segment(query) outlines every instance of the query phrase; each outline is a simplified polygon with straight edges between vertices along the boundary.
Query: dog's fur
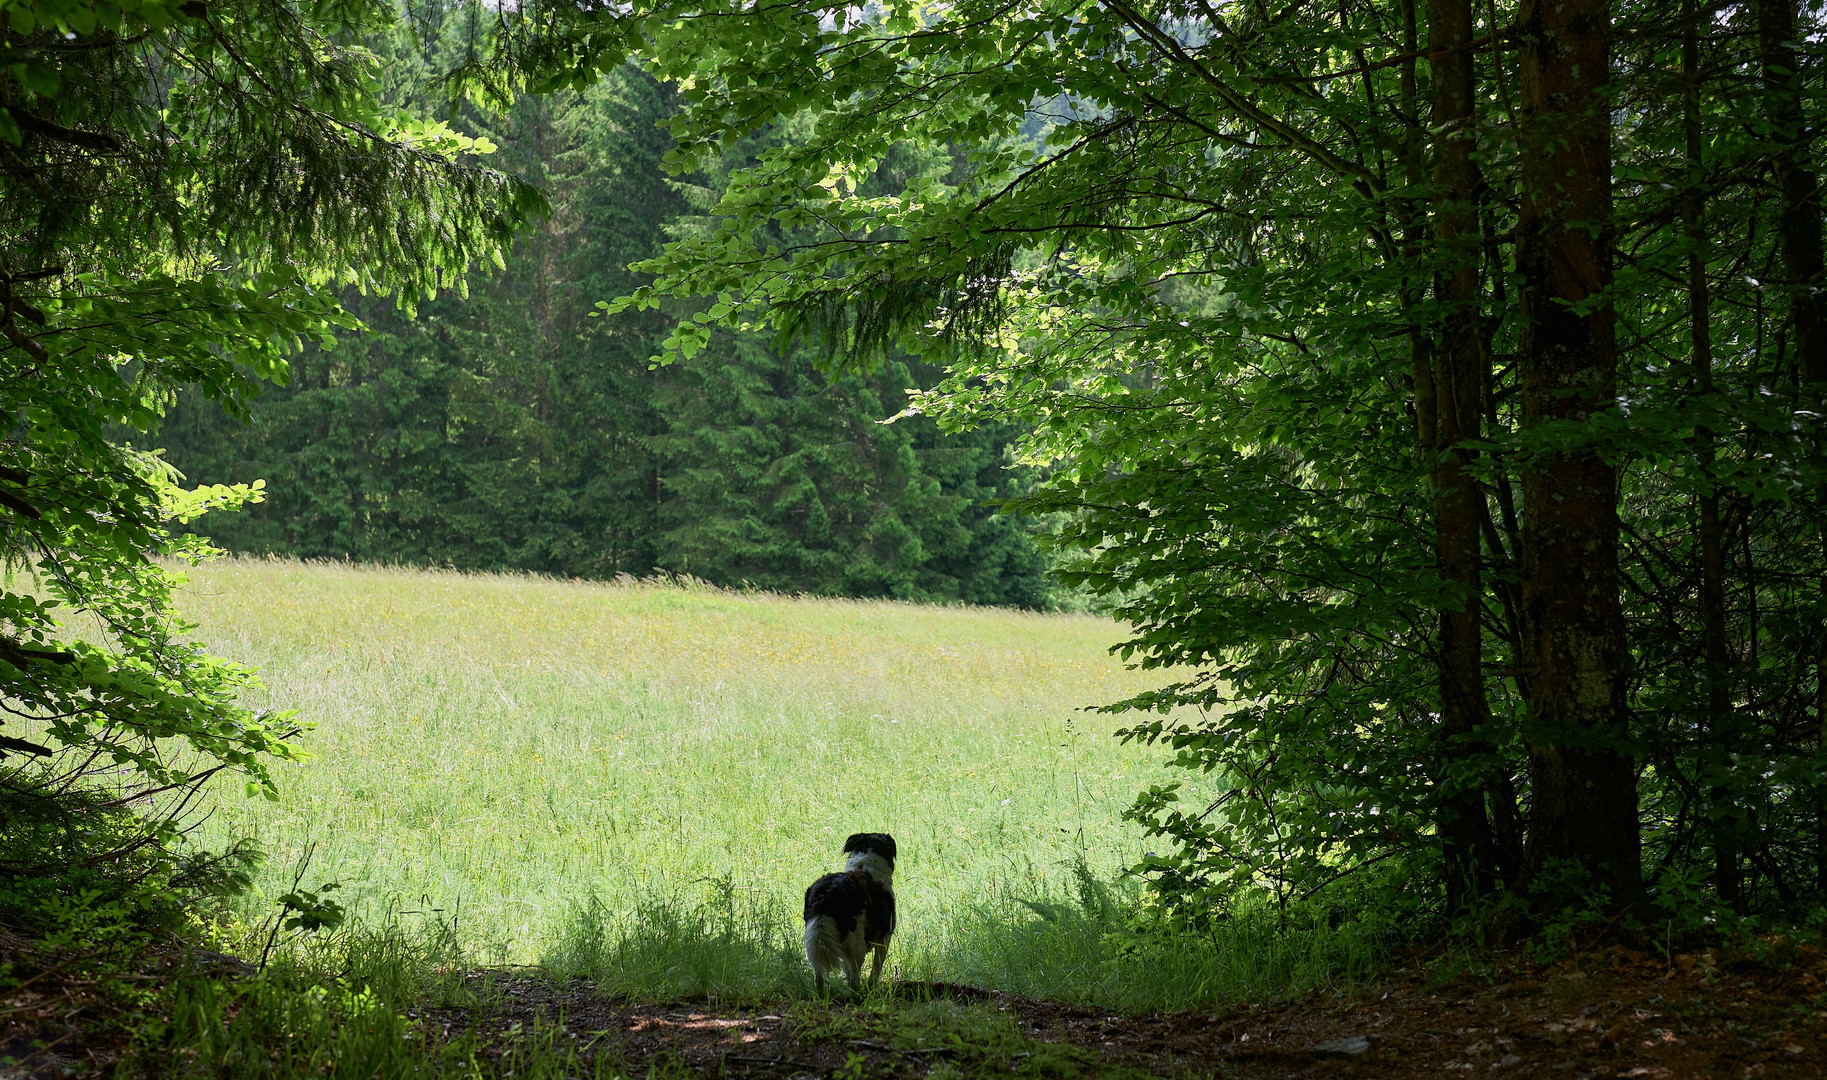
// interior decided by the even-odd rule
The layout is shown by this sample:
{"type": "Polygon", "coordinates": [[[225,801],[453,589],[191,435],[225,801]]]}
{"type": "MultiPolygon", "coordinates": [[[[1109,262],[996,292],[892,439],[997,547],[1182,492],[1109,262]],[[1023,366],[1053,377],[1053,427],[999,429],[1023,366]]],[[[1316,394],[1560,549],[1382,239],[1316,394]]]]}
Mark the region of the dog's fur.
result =
{"type": "Polygon", "coordinates": [[[821,876],[806,890],[804,910],[804,946],[820,995],[824,992],[827,973],[840,965],[853,992],[859,990],[860,970],[865,953],[873,951],[870,985],[877,984],[895,924],[895,903],[891,885],[897,846],[891,836],[883,833],[860,833],[851,835],[844,844],[845,871],[821,876]]]}

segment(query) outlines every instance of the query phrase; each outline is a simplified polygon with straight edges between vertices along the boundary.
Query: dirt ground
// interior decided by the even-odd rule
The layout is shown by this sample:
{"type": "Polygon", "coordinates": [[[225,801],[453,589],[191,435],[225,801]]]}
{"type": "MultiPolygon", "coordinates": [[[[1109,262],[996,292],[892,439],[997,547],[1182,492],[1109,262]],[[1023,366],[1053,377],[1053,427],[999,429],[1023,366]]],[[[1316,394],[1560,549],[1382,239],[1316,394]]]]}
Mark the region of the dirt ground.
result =
{"type": "MultiPolygon", "coordinates": [[[[1116,1015],[1101,1009],[1035,1001],[943,984],[902,986],[900,996],[928,1010],[914,1026],[896,1022],[897,1007],[831,1005],[718,1009],[704,1002],[645,1005],[601,1000],[582,985],[566,988],[526,979],[504,979],[501,1002],[485,1022],[503,1026],[562,1022],[569,1033],[621,1058],[630,1071],[776,1077],[1099,1074],[1283,1078],[1351,1076],[1491,1076],[1591,1078],[1827,1077],[1827,956],[1811,945],[1795,949],[1779,938],[1763,954],[1722,961],[1716,953],[1678,954],[1673,961],[1613,947],[1543,967],[1521,959],[1444,979],[1419,961],[1349,995],[1324,993],[1282,1004],[1206,1013],[1116,1015]],[[1000,1015],[1019,1038],[947,1037],[933,1023],[935,1002],[1000,1015]]],[[[426,1016],[427,1023],[460,1023],[470,1018],[455,1010],[426,1016]]]]}
{"type": "MultiPolygon", "coordinates": [[[[1777,937],[1748,952],[1725,957],[1712,950],[1664,958],[1617,947],[1591,951],[1542,967],[1517,954],[1478,969],[1444,973],[1439,963],[1418,960],[1348,994],[1326,992],[1287,1003],[1175,1014],[1121,1015],[1096,1008],[1035,1001],[952,984],[900,984],[892,1000],[722,1005],[706,1000],[650,1004],[603,998],[588,983],[554,984],[518,972],[470,972],[476,1006],[414,1009],[412,1022],[431,1036],[479,1027],[491,1054],[499,1054],[532,1029],[552,1032],[635,1076],[793,1078],[1131,1076],[1283,1078],[1340,1077],[1756,1078],[1827,1077],[1827,954],[1777,937]]],[[[88,1024],[111,991],[72,973],[80,966],[32,968],[30,945],[0,934],[0,957],[15,988],[1,994],[0,1079],[111,1075],[121,1055],[119,1026],[88,1024]]],[[[128,979],[145,991],[182,973],[244,977],[233,961],[167,957],[128,979]]]]}

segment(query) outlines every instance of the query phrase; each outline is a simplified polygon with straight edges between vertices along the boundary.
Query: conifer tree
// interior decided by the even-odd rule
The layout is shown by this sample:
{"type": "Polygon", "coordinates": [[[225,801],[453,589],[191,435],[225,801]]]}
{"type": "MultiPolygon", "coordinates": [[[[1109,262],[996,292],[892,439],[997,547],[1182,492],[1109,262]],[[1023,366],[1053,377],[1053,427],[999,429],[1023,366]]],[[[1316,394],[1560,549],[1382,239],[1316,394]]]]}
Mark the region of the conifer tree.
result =
{"type": "MultiPolygon", "coordinates": [[[[354,295],[348,299],[373,334],[298,358],[293,382],[265,394],[245,426],[193,396],[165,422],[158,435],[174,464],[199,479],[267,479],[266,501],[236,518],[211,523],[213,538],[233,550],[605,577],[652,571],[656,473],[645,439],[656,430],[647,367],[660,333],[656,315],[607,322],[585,318],[595,296],[635,286],[626,264],[659,253],[664,220],[684,207],[656,167],[667,141],[655,124],[665,111],[665,94],[653,81],[624,70],[579,94],[521,99],[500,115],[466,113],[466,123],[495,142],[499,164],[549,193],[553,212],[517,244],[504,267],[473,282],[465,296],[443,296],[408,312],[354,295]]],[[[418,76],[400,89],[402,105],[424,113],[452,42],[435,40],[418,76]]],[[[409,60],[415,40],[402,37],[386,43],[396,57],[409,60]]]]}
{"type": "MultiPolygon", "coordinates": [[[[499,146],[494,161],[550,193],[552,212],[495,274],[408,313],[354,295],[347,299],[374,334],[296,359],[291,385],[267,392],[245,426],[195,396],[180,403],[158,433],[172,463],[198,479],[265,479],[265,500],[242,515],[210,523],[213,539],[234,550],[603,577],[661,571],[793,592],[1047,606],[1045,565],[1024,527],[997,519],[992,502],[1018,493],[1002,451],[1013,434],[1000,426],[971,436],[943,437],[929,418],[878,424],[901,409],[914,377],[904,366],[865,377],[826,378],[804,350],[776,352],[760,333],[731,332],[699,357],[657,378],[647,368],[674,322],[694,310],[630,312],[590,319],[596,301],[646,283],[629,265],[659,255],[668,240],[716,226],[705,214],[730,168],[789,137],[777,130],[737,147],[696,177],[671,181],[659,167],[672,142],[662,126],[678,99],[652,78],[625,66],[578,90],[519,97],[498,116],[466,111],[464,122],[499,146]]],[[[400,103],[422,112],[437,106],[436,77],[462,45],[463,19],[419,25],[382,42],[400,103]]]]}
{"type": "Polygon", "coordinates": [[[805,348],[778,354],[751,334],[720,340],[691,361],[665,369],[657,405],[668,430],[650,441],[662,466],[659,553],[662,568],[727,583],[743,582],[779,591],[1044,607],[1048,600],[1040,556],[1023,530],[992,516],[988,501],[1017,494],[1001,459],[1006,431],[969,439],[947,439],[923,416],[884,425],[913,375],[901,362],[869,375],[822,375],[805,348]]]}

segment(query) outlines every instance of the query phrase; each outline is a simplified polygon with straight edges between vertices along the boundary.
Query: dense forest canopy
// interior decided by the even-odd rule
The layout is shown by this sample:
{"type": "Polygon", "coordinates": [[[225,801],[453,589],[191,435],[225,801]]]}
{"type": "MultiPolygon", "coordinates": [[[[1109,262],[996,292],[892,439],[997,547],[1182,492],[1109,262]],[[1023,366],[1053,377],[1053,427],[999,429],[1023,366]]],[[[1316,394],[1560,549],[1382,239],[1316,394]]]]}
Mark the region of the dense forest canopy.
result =
{"type": "MultiPolygon", "coordinates": [[[[628,266],[659,254],[666,240],[715,227],[707,215],[728,172],[792,133],[763,131],[687,178],[662,172],[677,95],[630,66],[580,89],[520,98],[503,112],[460,107],[456,122],[499,148],[490,161],[546,191],[552,212],[511,251],[506,267],[405,313],[386,298],[344,297],[373,333],[291,358],[291,381],[266,392],[246,424],[200,393],[182,397],[161,424],[155,439],[190,482],[266,481],[263,502],[207,523],[212,540],[234,551],[609,578],[663,572],[778,591],[1042,607],[1058,602],[1028,529],[995,509],[1025,483],[1004,452],[1014,433],[1006,424],[948,436],[928,417],[881,423],[906,407],[906,388],[937,383],[940,371],[910,369],[906,358],[872,372],[821,372],[812,348],[777,348],[763,335],[726,330],[693,361],[652,372],[649,363],[680,312],[628,312],[597,319],[596,303],[647,283],[628,266]]],[[[439,116],[452,108],[439,78],[460,60],[475,13],[429,7],[371,45],[387,54],[385,95],[412,115],[439,116]]]]}
{"type": "Polygon", "coordinates": [[[1359,874],[1443,896],[1448,914],[1490,911],[1497,932],[1567,903],[1608,910],[1656,901],[1785,911],[1823,888],[1824,546],[1826,341],[1820,332],[1819,12],[1790,0],[1716,4],[1435,0],[1310,4],[1034,0],[852,6],[790,2],[530,5],[501,20],[495,51],[468,72],[479,90],[586,83],[632,54],[684,96],[668,167],[689,173],[764,126],[792,123],[807,134],[731,177],[714,231],[683,238],[643,268],[659,276],[610,308],[642,311],[693,297],[708,307],[672,328],[669,354],[688,361],[727,326],[767,325],[857,361],[899,347],[947,366],[951,377],[917,406],[956,430],[995,420],[1024,425],[1023,459],[1056,467],[1023,506],[1067,515],[1068,578],[1121,596],[1136,658],[1179,679],[1115,709],[1197,705],[1205,720],[1170,724],[1140,715],[1127,734],[1173,746],[1179,766],[1223,777],[1217,799],[1183,806],[1175,782],[1151,787],[1131,813],[1179,844],[1143,867],[1207,900],[1263,884],[1297,897],[1359,874]],[[897,160],[936,148],[926,168],[897,173],[897,160]]]}

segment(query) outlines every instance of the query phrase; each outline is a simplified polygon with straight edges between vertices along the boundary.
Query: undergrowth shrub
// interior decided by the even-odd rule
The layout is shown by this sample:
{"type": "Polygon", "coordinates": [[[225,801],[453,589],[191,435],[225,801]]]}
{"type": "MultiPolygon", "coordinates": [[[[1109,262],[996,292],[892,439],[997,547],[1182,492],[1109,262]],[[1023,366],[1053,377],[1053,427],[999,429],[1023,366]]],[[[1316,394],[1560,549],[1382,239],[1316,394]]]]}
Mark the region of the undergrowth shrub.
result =
{"type": "Polygon", "coordinates": [[[160,1075],[171,1071],[200,1078],[372,1080],[510,1075],[535,1080],[621,1076],[612,1058],[599,1059],[553,1024],[517,1031],[492,1044],[484,1031],[458,1012],[454,1028],[424,1018],[424,1008],[485,1010],[494,995],[488,980],[471,978],[449,925],[432,921],[414,929],[390,914],[371,926],[355,920],[334,934],[304,939],[279,953],[262,973],[241,979],[195,978],[179,980],[168,990],[167,1020],[148,1027],[123,1075],[160,1075]]]}
{"type": "Polygon", "coordinates": [[[80,788],[48,793],[21,779],[18,770],[0,778],[0,925],[56,945],[73,941],[96,947],[150,933],[195,930],[202,916],[247,890],[261,853],[252,843],[236,843],[223,852],[206,852],[185,843],[181,832],[152,829],[142,815],[104,792],[80,788]]]}
{"type": "MultiPolygon", "coordinates": [[[[8,933],[8,956],[28,966],[0,963],[0,991],[47,971],[71,977],[85,996],[71,999],[85,1045],[127,1049],[112,1074],[125,1079],[162,1077],[381,1080],[489,1075],[579,1080],[617,1076],[612,1057],[600,1061],[557,1028],[537,1027],[491,1045],[473,1018],[459,1012],[450,1026],[418,1020],[423,1008],[488,1006],[488,981],[469,977],[476,964],[459,949],[455,924],[436,917],[411,926],[393,909],[371,922],[348,918],[316,890],[303,889],[309,855],[294,868],[292,893],[257,900],[248,889],[258,852],[247,844],[213,855],[188,846],[179,833],[123,850],[120,839],[151,836],[137,809],[79,788],[49,798],[0,787],[0,924],[8,933]]],[[[47,1045],[10,1046],[0,1057],[0,1069],[48,1075],[64,1066],[47,1045]]]]}

